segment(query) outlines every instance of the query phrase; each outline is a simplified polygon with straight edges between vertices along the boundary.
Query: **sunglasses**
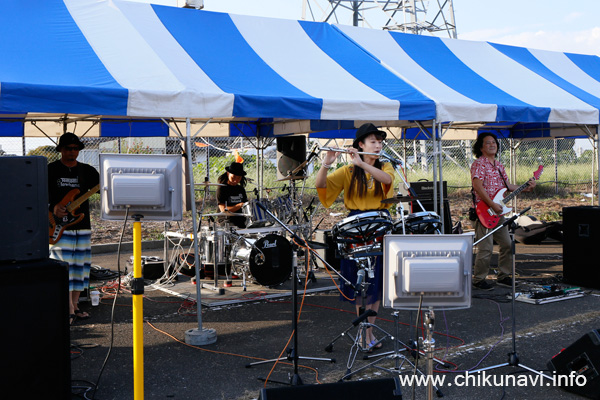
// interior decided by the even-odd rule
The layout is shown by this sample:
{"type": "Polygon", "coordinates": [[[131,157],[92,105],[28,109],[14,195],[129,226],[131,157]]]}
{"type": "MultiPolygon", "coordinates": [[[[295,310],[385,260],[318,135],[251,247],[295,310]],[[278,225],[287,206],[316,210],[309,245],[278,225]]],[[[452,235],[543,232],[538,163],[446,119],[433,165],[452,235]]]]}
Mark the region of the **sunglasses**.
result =
{"type": "Polygon", "coordinates": [[[66,150],[69,151],[78,151],[80,150],[78,146],[67,146],[63,148],[66,150]]]}

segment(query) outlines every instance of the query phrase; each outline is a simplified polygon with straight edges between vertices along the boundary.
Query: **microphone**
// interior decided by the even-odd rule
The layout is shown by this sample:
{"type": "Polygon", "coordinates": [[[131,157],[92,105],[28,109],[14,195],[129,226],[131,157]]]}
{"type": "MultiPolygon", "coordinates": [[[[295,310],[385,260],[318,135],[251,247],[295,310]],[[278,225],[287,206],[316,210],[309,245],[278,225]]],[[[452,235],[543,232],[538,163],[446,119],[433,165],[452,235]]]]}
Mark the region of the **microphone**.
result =
{"type": "Polygon", "coordinates": [[[286,190],[287,186],[285,183],[283,187],[281,190],[283,192],[286,190]]]}
{"type": "Polygon", "coordinates": [[[386,153],[384,151],[380,151],[380,156],[388,160],[393,164],[403,166],[403,162],[401,160],[394,158],[390,156],[386,153]]]}
{"type": "Polygon", "coordinates": [[[364,280],[365,276],[365,271],[364,269],[360,269],[357,273],[357,282],[355,286],[355,291],[358,292],[364,280]]]}

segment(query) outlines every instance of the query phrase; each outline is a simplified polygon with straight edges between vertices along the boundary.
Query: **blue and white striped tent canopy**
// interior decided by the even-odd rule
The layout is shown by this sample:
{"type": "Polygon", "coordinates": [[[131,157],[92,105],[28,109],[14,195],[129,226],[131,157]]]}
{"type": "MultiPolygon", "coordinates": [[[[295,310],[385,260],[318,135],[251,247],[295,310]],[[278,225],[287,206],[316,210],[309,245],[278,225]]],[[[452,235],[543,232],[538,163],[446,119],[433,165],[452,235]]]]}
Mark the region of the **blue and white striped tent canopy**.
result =
{"type": "Polygon", "coordinates": [[[28,2],[2,1],[0,5],[0,113],[14,117],[5,124],[13,123],[33,115],[62,115],[158,118],[267,121],[275,133],[288,133],[351,128],[367,120],[389,126],[407,124],[412,121],[453,121],[545,123],[598,125],[600,98],[600,57],[543,51],[486,43],[418,36],[393,32],[311,22],[245,16],[113,0],[33,0],[28,2]]]}

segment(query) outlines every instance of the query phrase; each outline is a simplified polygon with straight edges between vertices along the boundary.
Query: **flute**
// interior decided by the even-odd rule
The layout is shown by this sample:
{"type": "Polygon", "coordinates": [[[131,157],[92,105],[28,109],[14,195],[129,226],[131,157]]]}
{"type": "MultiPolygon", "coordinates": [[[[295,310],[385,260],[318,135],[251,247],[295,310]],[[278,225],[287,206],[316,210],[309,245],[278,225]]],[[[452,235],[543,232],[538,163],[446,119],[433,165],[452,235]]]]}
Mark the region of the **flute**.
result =
{"type": "MultiPolygon", "coordinates": [[[[319,151],[332,151],[344,153],[350,153],[350,149],[346,149],[327,147],[321,147],[320,146],[319,151]]],[[[368,155],[381,156],[383,155],[379,153],[363,152],[358,151],[357,154],[368,155]]]]}

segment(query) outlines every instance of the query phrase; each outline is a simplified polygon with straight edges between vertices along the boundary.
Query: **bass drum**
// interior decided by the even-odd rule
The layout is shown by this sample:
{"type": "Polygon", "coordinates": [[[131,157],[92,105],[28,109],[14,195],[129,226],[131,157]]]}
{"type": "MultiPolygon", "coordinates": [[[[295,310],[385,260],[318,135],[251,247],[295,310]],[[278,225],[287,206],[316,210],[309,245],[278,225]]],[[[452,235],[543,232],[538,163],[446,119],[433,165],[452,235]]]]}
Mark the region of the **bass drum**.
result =
{"type": "Polygon", "coordinates": [[[281,235],[270,234],[258,239],[247,239],[247,242],[242,240],[238,241],[232,250],[231,255],[231,260],[235,262],[240,262],[248,265],[250,273],[256,282],[264,286],[273,286],[281,284],[288,279],[292,271],[292,247],[289,241],[281,235]]]}

